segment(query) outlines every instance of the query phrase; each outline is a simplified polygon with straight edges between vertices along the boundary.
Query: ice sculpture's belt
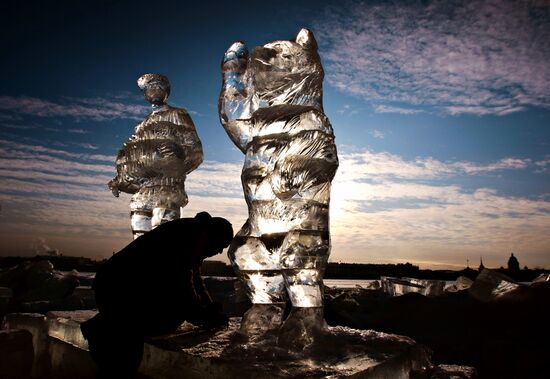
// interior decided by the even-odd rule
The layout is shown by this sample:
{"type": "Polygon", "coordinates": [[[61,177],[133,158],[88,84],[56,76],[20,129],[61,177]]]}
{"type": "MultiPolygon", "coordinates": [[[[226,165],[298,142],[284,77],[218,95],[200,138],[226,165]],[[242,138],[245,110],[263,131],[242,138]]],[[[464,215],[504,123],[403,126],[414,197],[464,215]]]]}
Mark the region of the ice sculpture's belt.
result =
{"type": "Polygon", "coordinates": [[[159,178],[152,178],[146,181],[142,186],[143,187],[165,186],[172,186],[183,187],[185,182],[185,177],[176,178],[166,177],[163,177],[159,178]]]}

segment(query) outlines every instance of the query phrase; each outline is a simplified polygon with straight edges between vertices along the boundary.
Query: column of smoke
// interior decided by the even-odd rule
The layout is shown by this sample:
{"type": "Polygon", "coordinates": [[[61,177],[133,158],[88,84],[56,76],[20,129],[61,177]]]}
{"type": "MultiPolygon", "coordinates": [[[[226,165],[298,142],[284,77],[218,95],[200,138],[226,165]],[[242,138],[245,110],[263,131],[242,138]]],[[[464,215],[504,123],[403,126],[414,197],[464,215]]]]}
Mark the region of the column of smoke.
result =
{"type": "Polygon", "coordinates": [[[56,248],[52,248],[46,244],[46,242],[45,238],[39,237],[34,239],[30,246],[31,250],[31,251],[37,255],[41,255],[60,256],[60,250],[56,248]]]}

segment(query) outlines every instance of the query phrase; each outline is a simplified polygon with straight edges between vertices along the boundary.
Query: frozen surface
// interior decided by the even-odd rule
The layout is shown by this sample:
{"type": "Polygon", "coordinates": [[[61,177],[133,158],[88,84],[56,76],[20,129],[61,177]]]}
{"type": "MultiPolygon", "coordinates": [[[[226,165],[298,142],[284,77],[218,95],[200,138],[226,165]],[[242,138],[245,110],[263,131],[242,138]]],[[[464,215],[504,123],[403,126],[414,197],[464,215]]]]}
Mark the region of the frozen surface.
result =
{"type": "Polygon", "coordinates": [[[241,178],[249,213],[248,220],[239,232],[229,250],[230,260],[247,286],[250,299],[255,304],[273,304],[284,302],[286,291],[294,307],[322,307],[322,278],[330,250],[329,223],[329,207],[331,182],[338,166],[338,161],[332,126],[322,110],[322,84],[324,75],[314,36],[308,29],[302,29],[294,41],[276,41],[254,48],[250,54],[244,43],[236,42],[226,51],[222,64],[223,83],[219,101],[220,120],[230,138],[245,155],[241,178]]]}
{"type": "Polygon", "coordinates": [[[135,132],[124,145],[117,155],[116,162],[117,176],[108,184],[116,197],[120,191],[133,194],[130,205],[131,213],[131,225],[135,238],[163,223],[180,217],[181,210],[188,202],[184,184],[186,176],[200,165],[203,159],[202,146],[191,118],[185,109],[173,107],[167,104],[166,100],[170,92],[170,85],[166,77],[156,74],[145,74],[138,80],[138,84],[143,91],[146,98],[153,106],[153,111],[136,127],[135,132]]]}

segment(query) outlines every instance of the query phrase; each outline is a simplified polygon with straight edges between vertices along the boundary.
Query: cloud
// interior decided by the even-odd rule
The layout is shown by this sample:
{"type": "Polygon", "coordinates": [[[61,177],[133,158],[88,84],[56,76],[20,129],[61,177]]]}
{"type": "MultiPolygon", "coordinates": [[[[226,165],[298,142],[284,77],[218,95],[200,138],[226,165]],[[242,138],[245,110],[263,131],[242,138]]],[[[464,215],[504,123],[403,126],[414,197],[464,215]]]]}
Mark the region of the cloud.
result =
{"type": "Polygon", "coordinates": [[[22,124],[18,124],[2,123],[1,126],[7,128],[21,130],[26,130],[35,129],[39,127],[35,125],[22,124]]]}
{"type": "Polygon", "coordinates": [[[3,126],[5,122],[17,122],[22,120],[22,118],[20,116],[12,114],[0,113],[0,124],[1,122],[3,126]]]}
{"type": "Polygon", "coordinates": [[[187,108],[187,112],[191,115],[201,117],[203,116],[203,114],[197,111],[192,110],[188,109],[187,108]]]}
{"type": "Polygon", "coordinates": [[[423,111],[419,109],[404,108],[400,107],[384,105],[377,105],[373,107],[373,108],[376,113],[390,113],[407,114],[405,115],[422,113],[423,111]]]}
{"type": "Polygon", "coordinates": [[[82,129],[69,129],[67,130],[69,133],[80,134],[85,134],[90,133],[86,130],[82,129]]]}
{"type": "MultiPolygon", "coordinates": [[[[496,258],[492,261],[491,254],[519,250],[522,263],[530,265],[548,265],[544,253],[550,249],[550,241],[547,231],[550,226],[550,202],[543,199],[507,196],[492,188],[465,189],[460,184],[462,176],[504,174],[510,170],[537,170],[546,165],[545,160],[533,161],[520,158],[505,158],[484,164],[465,161],[441,161],[428,157],[419,157],[409,160],[395,154],[365,150],[340,154],[340,167],[333,184],[331,207],[332,259],[337,261],[374,262],[391,262],[408,261],[434,267],[458,265],[468,257],[472,260],[482,254],[487,264],[500,266],[496,258]]],[[[37,145],[0,140],[0,203],[2,207],[1,254],[27,249],[32,239],[47,236],[48,245],[57,247],[65,254],[108,257],[132,240],[129,222],[129,195],[123,194],[118,198],[113,197],[105,184],[115,175],[114,156],[83,154],[37,145]]],[[[189,197],[189,203],[183,214],[190,217],[202,210],[228,218],[237,232],[246,219],[247,211],[240,181],[241,163],[206,161],[186,179],[186,187],[189,197]]]]}
{"type": "MultiPolygon", "coordinates": [[[[0,254],[32,254],[34,250],[29,248],[30,241],[47,236],[48,245],[57,247],[67,254],[106,257],[132,240],[129,220],[129,208],[130,196],[125,194],[118,198],[113,197],[106,184],[115,175],[114,156],[79,153],[37,145],[0,140],[0,202],[2,209],[3,228],[0,232],[0,238],[3,242],[0,254]]],[[[187,188],[190,202],[184,213],[189,217],[201,210],[208,210],[213,214],[228,217],[237,231],[245,221],[247,212],[241,190],[239,176],[241,168],[238,164],[205,161],[201,168],[190,175],[187,188]]]]}
{"type": "MultiPolygon", "coordinates": [[[[14,157],[21,156],[25,158],[36,158],[36,156],[24,155],[30,152],[35,154],[44,153],[48,155],[43,157],[47,159],[60,156],[60,157],[75,158],[88,161],[91,160],[96,160],[108,162],[114,162],[116,156],[111,156],[99,154],[87,154],[70,152],[65,150],[56,149],[34,144],[25,144],[4,139],[0,139],[0,157],[14,157]]],[[[63,146],[67,146],[62,144],[61,144],[63,146]]]]}
{"type": "Polygon", "coordinates": [[[384,139],[385,135],[384,133],[378,130],[373,130],[373,131],[369,133],[375,138],[378,139],[384,139]]]}
{"type": "Polygon", "coordinates": [[[340,155],[341,166],[333,183],[331,199],[331,232],[333,244],[333,260],[345,251],[345,260],[369,262],[412,262],[423,265],[452,267],[469,258],[473,259],[483,255],[485,263],[497,267],[505,263],[503,254],[518,250],[526,264],[548,266],[548,259],[543,257],[550,247],[550,238],[547,231],[550,226],[550,203],[542,198],[532,198],[503,195],[493,188],[464,189],[460,184],[459,176],[481,175],[504,170],[522,170],[536,166],[523,160],[505,158],[493,163],[483,165],[470,162],[442,162],[426,158],[410,160],[388,153],[367,152],[340,155]]]}
{"type": "Polygon", "coordinates": [[[344,5],[328,6],[323,17],[316,22],[315,26],[327,75],[328,83],[343,92],[361,97],[375,104],[375,112],[400,111],[396,104],[408,104],[414,107],[429,106],[448,114],[504,115],[521,110],[529,106],[550,107],[550,19],[547,2],[500,0],[457,2],[436,0],[427,2],[348,2],[344,5]]]}
{"type": "Polygon", "coordinates": [[[99,146],[89,143],[77,143],[75,144],[86,149],[95,150],[99,149],[99,146]]]}
{"type": "Polygon", "coordinates": [[[538,161],[535,162],[535,165],[539,168],[534,172],[539,173],[543,173],[548,172],[548,168],[550,165],[550,156],[546,156],[545,159],[538,161]]]}
{"type": "Polygon", "coordinates": [[[106,121],[114,119],[126,119],[141,120],[148,111],[148,107],[142,105],[138,105],[125,103],[115,100],[100,98],[68,98],[61,102],[55,102],[48,100],[31,97],[26,97],[0,96],[0,111],[6,111],[18,115],[26,115],[42,117],[70,117],[78,119],[89,119],[95,121],[106,121]]]}
{"type": "Polygon", "coordinates": [[[386,152],[376,152],[365,150],[360,152],[350,153],[342,156],[339,172],[351,180],[355,180],[363,177],[372,180],[387,178],[399,179],[420,180],[443,178],[460,175],[478,175],[507,170],[525,169],[533,165],[529,158],[517,158],[513,157],[503,158],[497,161],[484,164],[466,161],[442,161],[429,157],[418,157],[412,160],[407,160],[400,156],[386,152]]]}
{"type": "Polygon", "coordinates": [[[344,104],[341,108],[336,111],[338,114],[351,116],[357,114],[359,111],[357,109],[353,109],[349,104],[344,104]]]}

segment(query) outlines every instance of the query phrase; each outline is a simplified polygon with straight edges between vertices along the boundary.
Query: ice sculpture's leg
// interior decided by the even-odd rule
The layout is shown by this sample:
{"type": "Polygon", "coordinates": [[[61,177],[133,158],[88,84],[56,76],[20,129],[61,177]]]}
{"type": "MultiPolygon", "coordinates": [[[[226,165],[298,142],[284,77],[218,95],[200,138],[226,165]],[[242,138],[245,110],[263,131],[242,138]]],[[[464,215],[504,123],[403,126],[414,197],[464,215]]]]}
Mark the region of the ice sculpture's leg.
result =
{"type": "Polygon", "coordinates": [[[297,351],[303,351],[314,345],[316,341],[322,338],[326,325],[323,316],[323,308],[322,279],[328,258],[330,245],[328,231],[296,230],[289,233],[282,247],[281,264],[287,291],[293,307],[279,332],[278,344],[290,350],[297,351]]]}
{"type": "Polygon", "coordinates": [[[330,251],[329,222],[330,181],[334,175],[337,166],[335,149],[331,138],[325,134],[314,131],[302,133],[292,139],[281,153],[272,175],[271,182],[277,197],[284,203],[285,217],[289,223],[289,232],[281,249],[281,266],[285,279],[285,284],[293,307],[323,307],[322,290],[322,279],[330,251]]]}
{"type": "Polygon", "coordinates": [[[188,198],[183,185],[179,186],[166,186],[162,185],[154,188],[154,205],[152,211],[152,229],[163,223],[171,221],[180,218],[181,210],[188,202],[188,198]]]}
{"type": "Polygon", "coordinates": [[[233,241],[229,249],[228,254],[233,265],[240,277],[246,285],[247,293],[250,299],[253,304],[263,304],[284,303],[284,284],[279,265],[279,251],[282,240],[281,236],[266,236],[258,237],[237,235],[233,241]]]}
{"type": "Polygon", "coordinates": [[[284,302],[275,304],[253,304],[249,310],[244,315],[242,319],[239,333],[246,341],[253,341],[264,337],[270,333],[276,334],[283,322],[283,318],[285,306],[284,302]]]}
{"type": "Polygon", "coordinates": [[[286,238],[282,248],[281,261],[281,266],[285,281],[285,285],[292,303],[293,307],[322,307],[323,303],[323,299],[321,287],[322,283],[323,270],[326,265],[329,254],[329,242],[328,231],[308,230],[296,230],[289,233],[286,238]]]}
{"type": "Polygon", "coordinates": [[[278,329],[282,322],[285,299],[283,277],[279,268],[280,245],[284,236],[279,234],[265,235],[260,237],[248,236],[250,229],[247,222],[235,238],[229,249],[228,254],[233,265],[240,278],[245,284],[248,296],[253,304],[251,308],[242,319],[240,333],[250,339],[260,336],[271,330],[278,329]]]}
{"type": "Polygon", "coordinates": [[[162,207],[154,207],[152,213],[152,221],[151,219],[152,228],[156,227],[163,223],[177,219],[180,217],[180,209],[170,209],[162,207]]]}
{"type": "MultiPolygon", "coordinates": [[[[280,257],[281,245],[288,230],[286,219],[282,217],[285,211],[281,201],[276,197],[272,190],[267,173],[268,168],[265,163],[273,156],[273,151],[261,144],[248,151],[242,175],[243,186],[249,209],[249,219],[234,239],[228,253],[233,265],[246,286],[249,298],[253,304],[276,304],[285,302],[283,277],[280,271],[280,257]]],[[[247,317],[242,322],[246,324],[247,317]]]]}
{"type": "Polygon", "coordinates": [[[152,229],[152,220],[153,216],[151,203],[147,188],[144,188],[132,196],[130,204],[131,214],[131,224],[134,240],[152,229]]]}
{"type": "Polygon", "coordinates": [[[134,240],[152,229],[152,213],[145,211],[136,211],[131,211],[131,224],[133,236],[134,240]]]}
{"type": "MultiPolygon", "coordinates": [[[[330,242],[328,228],[328,206],[312,199],[308,199],[302,206],[298,201],[294,206],[302,211],[304,217],[300,226],[305,229],[294,230],[288,233],[281,249],[281,267],[284,277],[286,288],[293,306],[292,310],[279,331],[279,345],[291,350],[298,351],[305,350],[314,344],[316,340],[322,338],[326,325],[323,318],[323,307],[322,280],[330,249],[330,242]]],[[[321,185],[320,188],[328,189],[329,185],[321,185]]]]}
{"type": "Polygon", "coordinates": [[[323,314],[323,307],[294,307],[280,329],[278,335],[278,345],[293,351],[304,351],[316,343],[316,341],[321,340],[327,327],[323,314]]]}

